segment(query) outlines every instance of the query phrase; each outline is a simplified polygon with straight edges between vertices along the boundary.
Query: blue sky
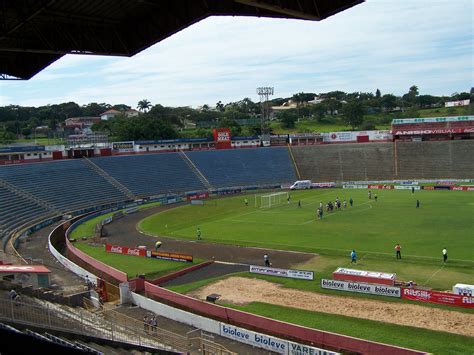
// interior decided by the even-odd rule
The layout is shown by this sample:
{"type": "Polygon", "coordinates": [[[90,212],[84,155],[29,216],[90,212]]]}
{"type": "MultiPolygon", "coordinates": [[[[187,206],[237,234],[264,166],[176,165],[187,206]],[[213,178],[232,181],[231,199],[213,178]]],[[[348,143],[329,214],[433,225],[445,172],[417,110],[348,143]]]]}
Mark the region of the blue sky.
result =
{"type": "Polygon", "coordinates": [[[37,106],[72,101],[82,105],[90,102],[123,103],[135,107],[141,98],[167,106],[199,106],[205,104],[212,106],[219,100],[225,103],[248,97],[257,102],[256,86],[275,86],[275,97],[286,97],[298,92],[325,92],[334,90],[374,92],[378,87],[383,94],[390,93],[398,95],[406,93],[411,85],[418,85],[421,94],[449,95],[455,92],[468,91],[474,84],[474,62],[473,49],[474,27],[473,0],[370,0],[320,22],[233,17],[214,17],[206,19],[145,50],[131,58],[67,55],[28,81],[0,81],[0,106],[14,104],[25,106],[37,106]]]}

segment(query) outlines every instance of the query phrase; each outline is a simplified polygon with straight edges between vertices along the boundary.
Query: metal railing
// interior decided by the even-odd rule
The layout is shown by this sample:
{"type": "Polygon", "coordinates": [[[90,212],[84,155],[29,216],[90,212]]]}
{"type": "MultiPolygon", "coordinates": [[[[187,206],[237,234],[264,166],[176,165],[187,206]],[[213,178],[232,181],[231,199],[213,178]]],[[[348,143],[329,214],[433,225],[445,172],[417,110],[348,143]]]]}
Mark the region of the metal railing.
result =
{"type": "Polygon", "coordinates": [[[27,300],[14,301],[10,300],[0,299],[0,320],[47,330],[53,330],[98,338],[111,341],[137,345],[156,349],[177,350],[168,345],[165,345],[152,337],[146,336],[124,326],[110,321],[99,315],[93,314],[83,310],[79,311],[68,307],[50,303],[43,302],[43,305],[32,304],[27,300]]]}

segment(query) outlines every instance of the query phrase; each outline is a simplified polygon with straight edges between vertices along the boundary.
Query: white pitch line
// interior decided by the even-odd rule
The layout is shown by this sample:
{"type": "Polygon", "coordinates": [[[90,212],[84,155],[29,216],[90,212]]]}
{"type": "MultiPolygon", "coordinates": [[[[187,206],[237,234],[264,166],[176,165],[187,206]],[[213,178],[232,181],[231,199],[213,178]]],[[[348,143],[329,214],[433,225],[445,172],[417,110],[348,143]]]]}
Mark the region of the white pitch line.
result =
{"type": "Polygon", "coordinates": [[[432,274],[425,282],[423,285],[426,285],[437,273],[443,269],[445,265],[442,265],[439,269],[432,274]]]}

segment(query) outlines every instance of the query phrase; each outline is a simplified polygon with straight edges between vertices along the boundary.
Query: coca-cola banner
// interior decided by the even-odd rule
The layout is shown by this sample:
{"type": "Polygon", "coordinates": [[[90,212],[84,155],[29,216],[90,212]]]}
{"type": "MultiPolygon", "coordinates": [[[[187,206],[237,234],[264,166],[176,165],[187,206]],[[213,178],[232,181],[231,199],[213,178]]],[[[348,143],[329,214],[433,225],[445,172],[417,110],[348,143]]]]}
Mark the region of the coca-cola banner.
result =
{"type": "Polygon", "coordinates": [[[107,244],[106,245],[106,252],[129,255],[137,256],[141,256],[143,257],[147,256],[146,254],[146,250],[144,249],[135,248],[131,248],[123,246],[118,246],[107,244]]]}
{"type": "Polygon", "coordinates": [[[407,299],[425,302],[456,306],[468,308],[474,308],[474,297],[470,296],[464,296],[451,293],[447,292],[440,292],[428,290],[424,290],[415,288],[402,288],[402,298],[407,299]]]}
{"type": "Polygon", "coordinates": [[[209,197],[209,193],[208,192],[204,192],[202,193],[187,195],[186,197],[188,201],[201,199],[205,199],[209,197]]]}

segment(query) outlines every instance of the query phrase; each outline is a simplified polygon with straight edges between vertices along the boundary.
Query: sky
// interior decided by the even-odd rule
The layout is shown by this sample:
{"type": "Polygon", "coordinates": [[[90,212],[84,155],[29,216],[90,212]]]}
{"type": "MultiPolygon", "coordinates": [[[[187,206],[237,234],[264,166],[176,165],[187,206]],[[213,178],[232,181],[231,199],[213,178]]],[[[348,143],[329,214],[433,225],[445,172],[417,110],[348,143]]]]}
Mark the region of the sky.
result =
{"type": "Polygon", "coordinates": [[[130,58],[75,55],[67,55],[51,65],[28,81],[0,81],[0,105],[38,106],[73,101],[81,105],[93,102],[137,106],[138,100],[147,99],[154,105],[196,107],[207,104],[213,108],[218,101],[226,103],[240,100],[246,97],[259,102],[256,88],[262,86],[274,86],[274,97],[287,97],[299,92],[319,93],[337,90],[348,92],[375,92],[378,87],[383,94],[403,95],[413,85],[417,85],[421,94],[448,95],[457,92],[469,91],[474,84],[474,0],[369,0],[320,22],[297,20],[233,17],[210,17],[185,29],[130,58]]]}

